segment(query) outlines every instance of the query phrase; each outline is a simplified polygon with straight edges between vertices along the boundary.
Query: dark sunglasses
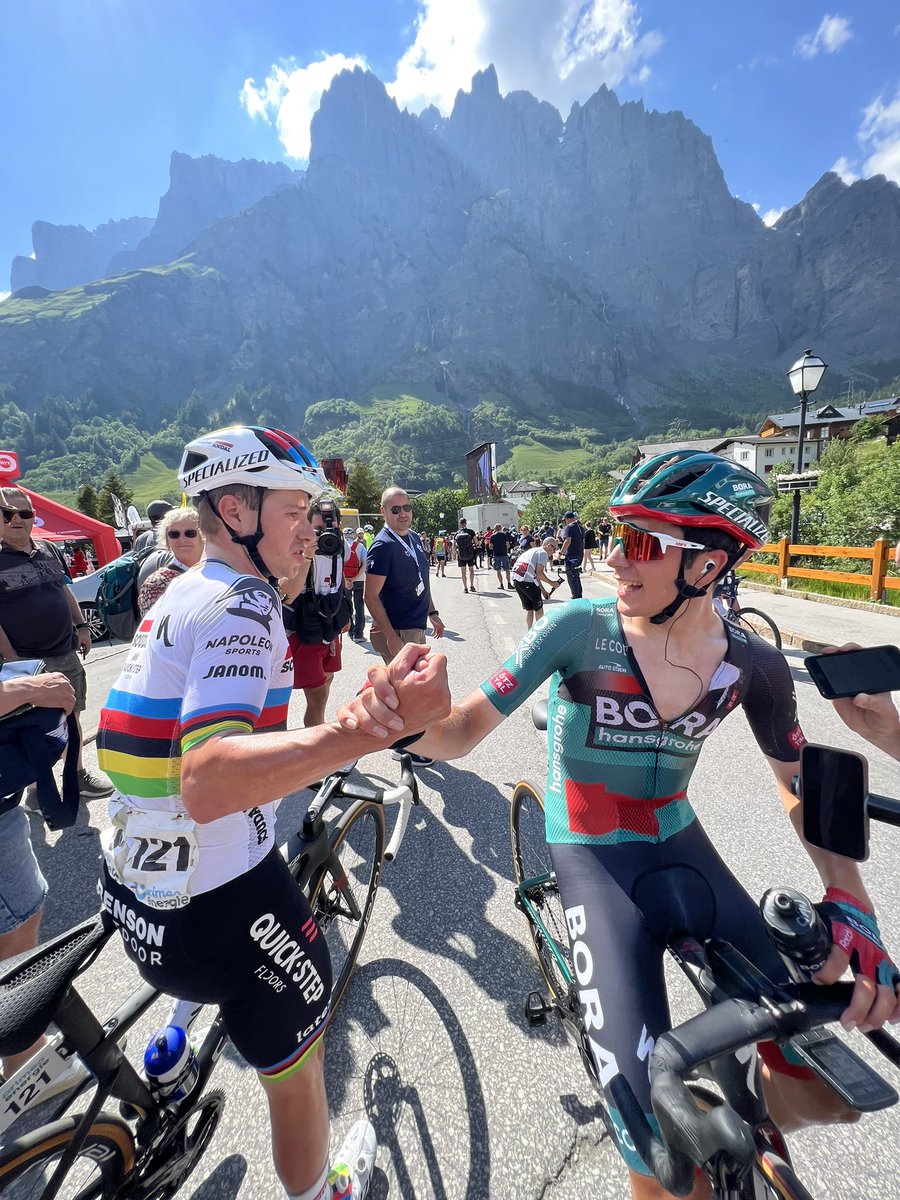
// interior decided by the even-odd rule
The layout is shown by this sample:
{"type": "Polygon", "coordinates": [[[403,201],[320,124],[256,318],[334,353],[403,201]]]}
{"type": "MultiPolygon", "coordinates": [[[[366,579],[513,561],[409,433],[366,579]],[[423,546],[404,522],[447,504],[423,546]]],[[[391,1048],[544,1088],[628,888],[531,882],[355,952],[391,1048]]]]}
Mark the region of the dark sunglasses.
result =
{"type": "Polygon", "coordinates": [[[389,510],[392,515],[397,515],[402,512],[407,513],[412,513],[412,504],[405,504],[403,505],[397,505],[391,506],[389,510]]]}
{"type": "Polygon", "coordinates": [[[182,535],[187,538],[194,538],[198,537],[198,530],[191,528],[183,530],[172,529],[167,531],[167,537],[174,539],[180,538],[182,535]]]}
{"type": "Polygon", "coordinates": [[[641,529],[626,523],[619,523],[612,528],[612,547],[621,546],[623,553],[628,560],[634,562],[656,561],[663,558],[667,549],[671,546],[684,549],[705,549],[704,544],[683,540],[668,534],[641,529]]]}
{"type": "Polygon", "coordinates": [[[34,510],[30,509],[19,509],[2,507],[2,512],[5,523],[9,524],[17,513],[23,520],[29,520],[34,518],[35,514],[34,510]]]}

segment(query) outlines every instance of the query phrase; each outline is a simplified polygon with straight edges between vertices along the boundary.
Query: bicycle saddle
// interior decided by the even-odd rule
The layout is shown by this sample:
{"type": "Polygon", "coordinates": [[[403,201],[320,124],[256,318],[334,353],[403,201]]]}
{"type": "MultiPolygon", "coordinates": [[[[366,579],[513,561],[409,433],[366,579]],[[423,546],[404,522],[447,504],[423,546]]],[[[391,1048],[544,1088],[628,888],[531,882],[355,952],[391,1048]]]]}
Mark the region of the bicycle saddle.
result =
{"type": "Polygon", "coordinates": [[[548,703],[547,699],[539,699],[533,704],[531,712],[532,720],[536,729],[544,731],[547,729],[548,711],[548,703]]]}
{"type": "Polygon", "coordinates": [[[8,961],[0,973],[0,1055],[21,1053],[34,1043],[51,1021],[67,989],[83,964],[111,935],[112,930],[106,930],[99,914],[37,948],[23,953],[8,961]]]}

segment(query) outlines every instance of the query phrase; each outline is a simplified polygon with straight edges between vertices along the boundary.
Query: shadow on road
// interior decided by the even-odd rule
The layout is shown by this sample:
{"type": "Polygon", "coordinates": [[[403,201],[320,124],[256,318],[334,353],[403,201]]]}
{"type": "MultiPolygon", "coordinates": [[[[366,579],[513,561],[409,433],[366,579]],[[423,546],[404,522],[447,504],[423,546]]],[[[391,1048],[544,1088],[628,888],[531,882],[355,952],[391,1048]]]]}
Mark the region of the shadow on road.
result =
{"type": "MultiPolygon", "coordinates": [[[[507,798],[478,775],[446,763],[438,763],[421,773],[422,782],[440,794],[444,805],[441,818],[429,812],[426,798],[421,819],[414,815],[398,858],[384,873],[381,887],[390,891],[400,910],[393,920],[394,932],[409,944],[449,959],[468,973],[477,989],[507,1006],[509,1019],[521,1026],[522,1008],[526,991],[542,986],[535,959],[521,943],[500,928],[487,910],[499,888],[494,873],[504,877],[501,884],[510,914],[514,914],[511,852],[508,834],[509,806],[507,798]],[[473,838],[471,857],[457,845],[448,826],[465,829],[473,838]]],[[[378,920],[378,902],[373,919],[378,920]]]]}
{"type": "Polygon", "coordinates": [[[375,1179],[371,1196],[380,1200],[389,1194],[392,1200],[480,1200],[490,1194],[490,1152],[485,1101],[474,1058],[461,1021],[438,984],[416,966],[395,957],[368,964],[357,971],[345,1002],[329,1033],[325,1080],[333,1104],[343,1094],[342,1110],[348,1123],[366,1114],[378,1134],[380,1175],[375,1179]]]}
{"type": "MultiPolygon", "coordinates": [[[[50,833],[41,815],[29,812],[34,853],[49,886],[41,927],[41,939],[46,940],[64,931],[99,910],[97,884],[100,872],[99,830],[92,824],[91,806],[82,801],[74,826],[64,830],[57,836],[50,833]]],[[[106,806],[107,800],[93,800],[93,806],[106,806]]]]}
{"type": "Polygon", "coordinates": [[[248,1169],[247,1161],[240,1154],[232,1154],[219,1163],[203,1183],[192,1194],[191,1200],[231,1200],[238,1195],[248,1169]]]}

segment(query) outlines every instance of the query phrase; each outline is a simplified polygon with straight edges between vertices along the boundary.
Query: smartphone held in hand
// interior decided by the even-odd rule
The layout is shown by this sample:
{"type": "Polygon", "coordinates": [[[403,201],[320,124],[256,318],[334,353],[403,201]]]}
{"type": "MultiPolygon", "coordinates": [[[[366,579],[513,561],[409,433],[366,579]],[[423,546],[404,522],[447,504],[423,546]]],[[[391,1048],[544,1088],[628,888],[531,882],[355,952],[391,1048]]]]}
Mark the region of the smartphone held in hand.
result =
{"type": "Polygon", "coordinates": [[[821,695],[830,700],[853,696],[862,693],[874,694],[886,692],[900,691],[900,648],[894,645],[886,645],[830,654],[806,656],[805,665],[821,695]]]}

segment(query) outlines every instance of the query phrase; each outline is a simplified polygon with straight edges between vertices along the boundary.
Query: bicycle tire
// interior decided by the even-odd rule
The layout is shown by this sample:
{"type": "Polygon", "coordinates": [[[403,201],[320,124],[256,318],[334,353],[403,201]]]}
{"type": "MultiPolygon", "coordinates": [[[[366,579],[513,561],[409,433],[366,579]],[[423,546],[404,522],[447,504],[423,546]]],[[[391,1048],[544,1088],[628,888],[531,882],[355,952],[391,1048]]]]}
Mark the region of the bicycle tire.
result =
{"type": "MultiPolygon", "coordinates": [[[[91,1126],[58,1194],[62,1200],[109,1200],[118,1195],[120,1186],[135,1163],[135,1144],[131,1130],[127,1123],[115,1115],[101,1112],[91,1126]],[[79,1184],[76,1178],[80,1166],[90,1166],[93,1178],[79,1184]],[[71,1180],[76,1190],[67,1187],[71,1180]]],[[[0,1188],[5,1200],[39,1200],[46,1185],[45,1170],[61,1157],[72,1140],[78,1126],[78,1117],[67,1117],[46,1125],[12,1142],[0,1151],[0,1188]],[[12,1184],[22,1185],[8,1192],[12,1184]]]]}
{"type": "Polygon", "coordinates": [[[746,628],[760,636],[772,640],[779,651],[782,647],[782,641],[780,631],[772,619],[762,611],[754,608],[742,608],[740,612],[733,614],[733,620],[738,624],[746,628]]]}
{"type": "Polygon", "coordinates": [[[309,885],[308,898],[316,921],[327,942],[331,956],[333,980],[331,998],[332,1012],[336,1009],[345,993],[363,942],[380,881],[385,845],[385,820],[382,806],[370,801],[359,801],[350,807],[337,822],[330,836],[331,850],[337,855],[344,873],[344,880],[336,879],[328,863],[313,874],[309,885]],[[348,905],[346,883],[354,888],[350,894],[354,906],[348,905]]]}
{"type": "MultiPolygon", "coordinates": [[[[564,913],[546,841],[543,796],[539,789],[527,781],[520,781],[514,788],[510,811],[510,831],[514,872],[516,884],[545,874],[551,876],[551,881],[529,890],[528,898],[538,910],[549,935],[565,961],[571,966],[564,913]]],[[[553,999],[561,1006],[569,1009],[570,981],[561,970],[559,962],[540,929],[528,918],[530,937],[542,974],[553,999]]]]}

